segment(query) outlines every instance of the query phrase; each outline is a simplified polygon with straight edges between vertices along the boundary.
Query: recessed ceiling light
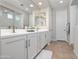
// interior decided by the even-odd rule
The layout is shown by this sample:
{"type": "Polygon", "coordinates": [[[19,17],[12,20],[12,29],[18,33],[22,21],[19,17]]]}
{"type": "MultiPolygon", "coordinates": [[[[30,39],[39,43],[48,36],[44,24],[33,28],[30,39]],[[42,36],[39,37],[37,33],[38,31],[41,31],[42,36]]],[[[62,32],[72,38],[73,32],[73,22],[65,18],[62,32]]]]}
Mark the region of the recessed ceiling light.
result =
{"type": "Polygon", "coordinates": [[[20,6],[25,6],[22,4],[20,4],[20,6]]]}
{"type": "Polygon", "coordinates": [[[60,3],[63,3],[63,1],[60,1],[60,3]]]}
{"type": "Polygon", "coordinates": [[[40,5],[42,5],[42,2],[37,3],[40,5]]]}
{"type": "Polygon", "coordinates": [[[34,5],[32,4],[30,4],[30,7],[34,7],[34,5]]]}
{"type": "Polygon", "coordinates": [[[26,8],[25,10],[28,11],[30,9],[26,8]]]}

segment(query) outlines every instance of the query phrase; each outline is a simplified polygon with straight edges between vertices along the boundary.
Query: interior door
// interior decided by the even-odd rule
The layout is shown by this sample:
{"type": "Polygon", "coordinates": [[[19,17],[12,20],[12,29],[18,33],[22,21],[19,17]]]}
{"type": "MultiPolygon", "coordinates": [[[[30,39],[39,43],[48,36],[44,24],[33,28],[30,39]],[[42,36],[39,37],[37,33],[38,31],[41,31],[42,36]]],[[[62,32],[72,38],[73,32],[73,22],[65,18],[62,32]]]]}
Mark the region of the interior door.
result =
{"type": "Polygon", "coordinates": [[[67,18],[67,9],[63,9],[61,10],[57,10],[56,13],[56,40],[62,40],[67,41],[67,34],[66,30],[67,18]]]}
{"type": "Polygon", "coordinates": [[[70,11],[70,20],[71,24],[70,31],[71,29],[70,34],[70,44],[74,44],[74,49],[75,47],[74,51],[78,57],[78,6],[74,5],[75,6],[71,6],[70,11]]]}

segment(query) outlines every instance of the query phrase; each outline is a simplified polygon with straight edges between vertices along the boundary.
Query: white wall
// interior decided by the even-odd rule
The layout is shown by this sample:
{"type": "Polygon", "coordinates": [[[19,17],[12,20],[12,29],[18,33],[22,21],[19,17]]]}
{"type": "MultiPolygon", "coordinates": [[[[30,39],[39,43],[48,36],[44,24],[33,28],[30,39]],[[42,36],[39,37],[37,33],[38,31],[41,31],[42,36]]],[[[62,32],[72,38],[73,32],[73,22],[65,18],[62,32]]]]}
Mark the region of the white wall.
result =
{"type": "Polygon", "coordinates": [[[77,56],[78,56],[78,8],[75,4],[74,6],[71,6],[70,11],[70,24],[71,22],[70,27],[71,25],[70,30],[71,30],[70,35],[70,43],[74,44],[74,51],[77,56]]]}
{"type": "Polygon", "coordinates": [[[66,32],[64,31],[66,23],[67,23],[67,9],[65,7],[64,9],[60,9],[56,10],[56,40],[63,40],[67,41],[66,38],[67,40],[66,36],[66,32]]]}
{"type": "Polygon", "coordinates": [[[49,30],[52,31],[53,31],[53,9],[51,8],[50,7],[48,13],[49,11],[48,15],[49,19],[48,18],[49,22],[49,30]]]}
{"type": "Polygon", "coordinates": [[[49,30],[51,34],[51,38],[54,42],[56,39],[56,9],[49,8],[49,26],[50,24],[49,28],[51,28],[49,30]]]}
{"type": "Polygon", "coordinates": [[[55,41],[56,39],[56,11],[57,10],[53,9],[53,14],[52,12],[53,16],[52,15],[53,19],[52,18],[53,22],[53,30],[52,37],[55,41]]]}

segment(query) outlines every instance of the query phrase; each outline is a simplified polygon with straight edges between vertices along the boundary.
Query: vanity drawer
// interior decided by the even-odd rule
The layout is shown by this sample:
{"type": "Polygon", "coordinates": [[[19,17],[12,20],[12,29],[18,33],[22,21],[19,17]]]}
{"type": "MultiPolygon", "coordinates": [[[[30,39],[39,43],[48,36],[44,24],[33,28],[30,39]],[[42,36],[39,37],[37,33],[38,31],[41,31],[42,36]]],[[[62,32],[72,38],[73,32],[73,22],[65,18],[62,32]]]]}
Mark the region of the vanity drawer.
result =
{"type": "Polygon", "coordinates": [[[26,36],[15,36],[17,37],[12,37],[4,39],[1,41],[7,44],[19,41],[27,39],[26,38],[26,36]]]}
{"type": "Polygon", "coordinates": [[[39,34],[36,33],[32,33],[34,34],[30,34],[29,33],[28,38],[33,38],[37,36],[39,34]]]}

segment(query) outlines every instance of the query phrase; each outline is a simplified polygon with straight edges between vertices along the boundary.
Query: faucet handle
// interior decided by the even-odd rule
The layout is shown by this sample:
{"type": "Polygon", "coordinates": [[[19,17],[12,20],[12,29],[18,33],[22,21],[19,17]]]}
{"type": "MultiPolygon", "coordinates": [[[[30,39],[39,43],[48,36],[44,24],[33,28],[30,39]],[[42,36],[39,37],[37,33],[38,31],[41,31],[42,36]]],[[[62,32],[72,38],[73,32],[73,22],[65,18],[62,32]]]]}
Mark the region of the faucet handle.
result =
{"type": "Polygon", "coordinates": [[[13,26],[13,33],[15,33],[15,26],[13,26]]]}

